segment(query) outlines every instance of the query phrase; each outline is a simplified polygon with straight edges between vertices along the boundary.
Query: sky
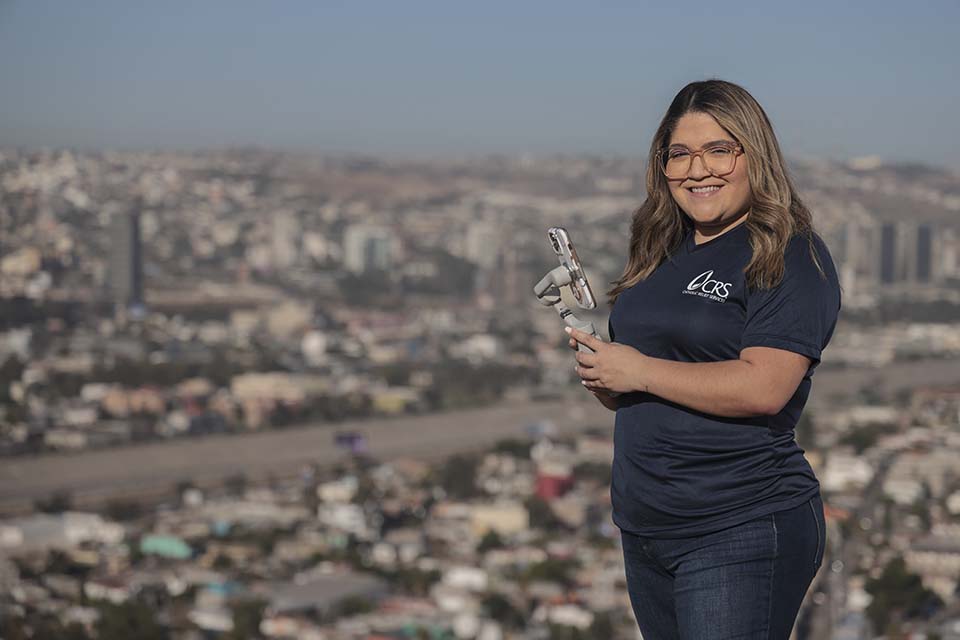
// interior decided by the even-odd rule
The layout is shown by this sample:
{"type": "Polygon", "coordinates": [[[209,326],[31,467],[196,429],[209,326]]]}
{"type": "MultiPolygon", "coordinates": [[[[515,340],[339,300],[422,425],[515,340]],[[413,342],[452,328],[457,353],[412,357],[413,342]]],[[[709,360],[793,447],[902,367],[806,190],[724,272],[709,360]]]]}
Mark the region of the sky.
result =
{"type": "Polygon", "coordinates": [[[714,77],[742,84],[765,107],[786,155],[842,159],[862,155],[960,168],[960,37],[960,1],[915,1],[697,2],[451,1],[289,1],[0,0],[0,145],[94,149],[194,149],[251,146],[313,152],[351,152],[435,158],[453,154],[581,152],[643,156],[672,97],[688,82],[714,77]]]}

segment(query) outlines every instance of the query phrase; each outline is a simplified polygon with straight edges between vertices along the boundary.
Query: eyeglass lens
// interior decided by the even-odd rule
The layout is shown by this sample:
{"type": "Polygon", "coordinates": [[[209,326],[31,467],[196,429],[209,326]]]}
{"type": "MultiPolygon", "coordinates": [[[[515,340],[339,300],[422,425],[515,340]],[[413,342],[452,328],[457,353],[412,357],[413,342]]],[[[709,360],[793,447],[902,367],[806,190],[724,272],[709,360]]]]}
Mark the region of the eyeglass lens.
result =
{"type": "Polygon", "coordinates": [[[663,169],[668,178],[678,178],[687,176],[691,168],[693,155],[700,155],[707,171],[716,176],[725,175],[733,170],[736,154],[736,148],[728,145],[716,145],[705,149],[700,152],[692,152],[683,148],[673,148],[666,151],[663,158],[663,169]]]}

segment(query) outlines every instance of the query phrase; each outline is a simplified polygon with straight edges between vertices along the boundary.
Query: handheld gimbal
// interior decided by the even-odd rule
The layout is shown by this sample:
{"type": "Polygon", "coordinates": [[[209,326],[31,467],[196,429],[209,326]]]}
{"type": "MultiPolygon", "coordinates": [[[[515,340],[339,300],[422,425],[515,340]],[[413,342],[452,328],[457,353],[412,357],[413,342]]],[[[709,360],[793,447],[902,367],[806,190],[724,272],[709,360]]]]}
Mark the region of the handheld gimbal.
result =
{"type": "MultiPolygon", "coordinates": [[[[549,272],[535,285],[534,292],[539,302],[545,306],[551,306],[556,309],[566,325],[600,338],[592,322],[578,319],[568,307],[561,301],[561,287],[570,285],[573,280],[573,276],[565,265],[560,265],[549,272]]],[[[578,350],[592,353],[593,350],[579,342],[578,350]]]]}

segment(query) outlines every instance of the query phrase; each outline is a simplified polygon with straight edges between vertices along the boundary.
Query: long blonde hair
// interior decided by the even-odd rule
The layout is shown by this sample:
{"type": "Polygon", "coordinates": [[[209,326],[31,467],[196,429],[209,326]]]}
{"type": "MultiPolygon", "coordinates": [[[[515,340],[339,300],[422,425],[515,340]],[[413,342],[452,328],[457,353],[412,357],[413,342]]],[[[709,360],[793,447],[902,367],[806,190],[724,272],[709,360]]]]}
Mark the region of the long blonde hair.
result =
{"type": "Polygon", "coordinates": [[[799,197],[786,169],[784,160],[770,122],[761,106],[745,89],[733,83],[717,79],[689,83],[674,98],[657,130],[650,147],[646,175],[647,198],[633,214],[628,259],[622,275],[608,292],[609,302],[612,306],[620,293],[646,278],[678,248],[693,224],[677,205],[670,191],[668,182],[656,161],[657,150],[667,147],[679,119],[689,112],[707,113],[740,144],[749,158],[748,178],[751,189],[750,212],[743,224],[748,227],[753,256],[744,269],[749,287],[768,288],[777,285],[783,278],[785,249],[792,236],[800,232],[807,237],[812,257],[820,273],[824,274],[814,246],[811,214],[799,197]]]}

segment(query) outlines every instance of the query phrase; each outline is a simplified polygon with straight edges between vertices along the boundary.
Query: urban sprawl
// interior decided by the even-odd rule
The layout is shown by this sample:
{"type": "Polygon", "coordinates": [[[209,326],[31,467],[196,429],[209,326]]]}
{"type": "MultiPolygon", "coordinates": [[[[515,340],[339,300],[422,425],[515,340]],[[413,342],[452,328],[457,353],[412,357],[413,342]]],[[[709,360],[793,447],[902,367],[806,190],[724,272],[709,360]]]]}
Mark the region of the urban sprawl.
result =
{"type": "MultiPolygon", "coordinates": [[[[533,284],[556,264],[545,229],[561,225],[570,232],[600,305],[576,313],[606,332],[605,292],[624,266],[631,214],[642,200],[646,172],[643,159],[582,155],[498,155],[401,160],[350,154],[315,156],[247,149],[203,153],[0,150],[0,638],[314,638],[610,639],[639,637],[626,592],[618,533],[610,518],[609,486],[613,417],[580,387],[560,319],[533,298],[533,284]]],[[[795,434],[822,484],[829,533],[825,560],[800,613],[796,638],[859,640],[877,636],[960,639],[960,366],[960,175],[938,168],[861,157],[850,160],[792,159],[793,177],[836,261],[843,291],[843,312],[795,434]]]]}

